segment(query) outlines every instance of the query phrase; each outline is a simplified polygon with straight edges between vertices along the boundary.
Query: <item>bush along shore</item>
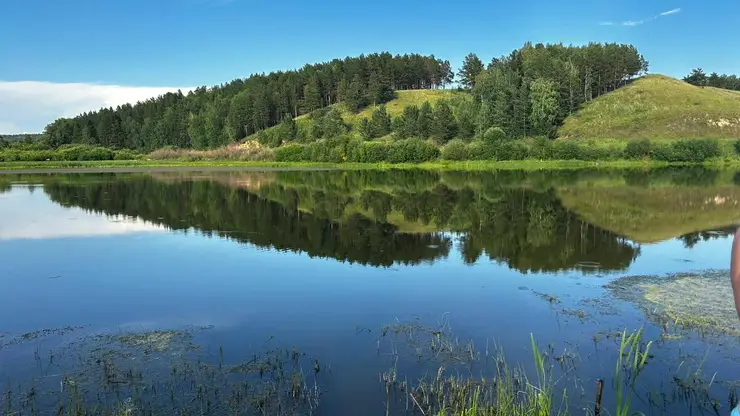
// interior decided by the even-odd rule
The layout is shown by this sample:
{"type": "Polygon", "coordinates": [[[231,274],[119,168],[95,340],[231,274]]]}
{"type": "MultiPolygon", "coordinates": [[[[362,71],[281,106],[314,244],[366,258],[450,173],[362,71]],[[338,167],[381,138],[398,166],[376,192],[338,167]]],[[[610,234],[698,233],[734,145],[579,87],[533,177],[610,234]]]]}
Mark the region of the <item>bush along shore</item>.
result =
{"type": "MultiPolygon", "coordinates": [[[[266,147],[255,141],[248,141],[238,145],[208,150],[164,148],[148,153],[139,153],[131,150],[82,145],[66,145],[55,149],[41,144],[16,144],[0,149],[0,162],[7,166],[31,164],[35,167],[44,167],[45,163],[35,162],[136,161],[153,165],[170,162],[253,162],[266,165],[292,163],[416,164],[432,162],[454,162],[481,161],[485,162],[516,161],[544,162],[565,161],[665,164],[740,164],[740,141],[720,141],[712,139],[689,139],[668,141],[643,139],[630,141],[614,141],[598,144],[587,141],[553,140],[542,138],[506,140],[493,128],[480,139],[468,141],[455,139],[440,147],[431,140],[413,139],[367,141],[351,136],[342,136],[320,140],[306,144],[291,144],[273,148],[266,147]]],[[[60,163],[48,163],[52,168],[60,163]]]]}

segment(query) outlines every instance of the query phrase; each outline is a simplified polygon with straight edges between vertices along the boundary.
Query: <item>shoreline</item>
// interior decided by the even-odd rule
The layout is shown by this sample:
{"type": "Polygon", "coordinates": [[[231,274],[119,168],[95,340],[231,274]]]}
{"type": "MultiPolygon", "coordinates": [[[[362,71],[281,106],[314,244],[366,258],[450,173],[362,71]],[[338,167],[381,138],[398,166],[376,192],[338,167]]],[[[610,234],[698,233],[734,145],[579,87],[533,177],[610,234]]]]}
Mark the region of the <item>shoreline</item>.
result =
{"type": "Polygon", "coordinates": [[[497,170],[564,170],[591,169],[646,169],[668,167],[681,167],[700,166],[713,169],[740,167],[740,160],[726,160],[701,163],[672,163],[643,160],[588,161],[570,160],[530,160],[508,161],[469,161],[410,163],[393,164],[387,163],[332,163],[310,162],[266,162],[217,160],[213,161],[156,160],[126,160],[122,161],[80,161],[58,162],[12,162],[0,163],[0,174],[61,173],[100,173],[196,170],[216,171],[221,170],[269,171],[280,170],[407,170],[411,169],[476,171],[497,170]]]}

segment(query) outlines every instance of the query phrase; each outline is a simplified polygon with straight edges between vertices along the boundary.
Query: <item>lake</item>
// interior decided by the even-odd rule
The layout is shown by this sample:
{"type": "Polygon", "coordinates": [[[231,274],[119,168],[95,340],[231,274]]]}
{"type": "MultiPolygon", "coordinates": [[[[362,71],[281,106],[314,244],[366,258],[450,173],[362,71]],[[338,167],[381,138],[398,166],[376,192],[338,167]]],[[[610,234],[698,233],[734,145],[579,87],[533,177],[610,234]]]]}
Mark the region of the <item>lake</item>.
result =
{"type": "Polygon", "coordinates": [[[301,171],[218,169],[196,170],[161,169],[110,173],[38,173],[0,175],[0,407],[6,414],[60,414],[86,408],[89,414],[183,414],[309,414],[328,415],[429,414],[451,408],[458,391],[487,393],[508,373],[510,387],[526,401],[534,395],[529,386],[551,385],[555,411],[593,415],[599,380],[603,380],[602,414],[615,414],[619,394],[631,396],[631,409],[649,414],[728,413],[738,381],[740,325],[734,311],[727,272],[732,236],[740,217],[740,173],[692,167],[646,170],[446,172],[414,170],[301,171]],[[645,366],[617,365],[620,349],[627,359],[636,354],[645,366]],[[641,329],[631,351],[621,340],[641,329]],[[541,357],[547,380],[537,377],[541,357]]]}

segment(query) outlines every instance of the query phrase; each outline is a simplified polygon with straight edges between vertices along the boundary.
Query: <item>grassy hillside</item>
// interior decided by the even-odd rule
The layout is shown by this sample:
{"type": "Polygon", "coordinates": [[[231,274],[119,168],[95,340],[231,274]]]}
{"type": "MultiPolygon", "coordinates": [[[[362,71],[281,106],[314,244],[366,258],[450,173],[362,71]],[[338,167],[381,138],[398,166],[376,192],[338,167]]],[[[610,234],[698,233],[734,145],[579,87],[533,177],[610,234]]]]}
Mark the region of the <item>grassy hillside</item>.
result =
{"type": "Polygon", "coordinates": [[[648,75],[636,80],[631,84],[599,97],[587,104],[579,111],[566,119],[564,125],[557,131],[560,138],[605,138],[626,139],[639,138],[662,139],[697,138],[740,138],[740,92],[707,87],[697,87],[676,79],[660,75],[648,75]]]}
{"type": "MultiPolygon", "coordinates": [[[[449,99],[466,94],[453,90],[422,89],[420,90],[403,90],[395,91],[395,98],[385,104],[386,110],[390,116],[394,117],[402,114],[404,107],[411,105],[421,106],[426,100],[432,104],[443,99],[449,99]]],[[[355,127],[361,118],[370,118],[375,106],[368,106],[358,113],[352,113],[346,110],[345,106],[341,104],[337,104],[333,106],[341,111],[345,122],[355,127]]],[[[299,116],[295,120],[299,128],[307,129],[310,123],[309,114],[299,116]]],[[[256,138],[256,134],[248,137],[246,140],[250,140],[256,138]]],[[[276,127],[271,127],[268,131],[276,127]]]]}

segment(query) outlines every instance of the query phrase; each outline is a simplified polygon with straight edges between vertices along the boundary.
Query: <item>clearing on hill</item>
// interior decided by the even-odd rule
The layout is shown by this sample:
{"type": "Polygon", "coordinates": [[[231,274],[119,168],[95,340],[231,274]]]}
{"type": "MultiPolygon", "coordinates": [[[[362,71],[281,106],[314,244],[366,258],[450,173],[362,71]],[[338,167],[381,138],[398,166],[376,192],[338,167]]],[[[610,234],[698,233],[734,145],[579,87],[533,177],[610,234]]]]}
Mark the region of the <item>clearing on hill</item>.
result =
{"type": "Polygon", "coordinates": [[[702,138],[735,139],[740,137],[740,92],[708,87],[697,87],[676,79],[661,75],[649,75],[637,79],[631,84],[599,97],[583,106],[579,111],[567,118],[557,134],[560,138],[630,139],[638,138],[661,139],[702,138]]]}

